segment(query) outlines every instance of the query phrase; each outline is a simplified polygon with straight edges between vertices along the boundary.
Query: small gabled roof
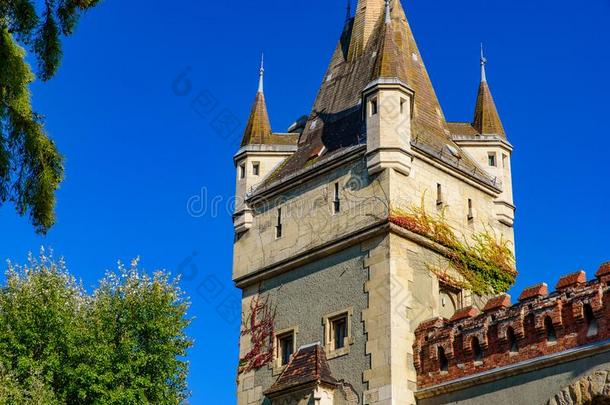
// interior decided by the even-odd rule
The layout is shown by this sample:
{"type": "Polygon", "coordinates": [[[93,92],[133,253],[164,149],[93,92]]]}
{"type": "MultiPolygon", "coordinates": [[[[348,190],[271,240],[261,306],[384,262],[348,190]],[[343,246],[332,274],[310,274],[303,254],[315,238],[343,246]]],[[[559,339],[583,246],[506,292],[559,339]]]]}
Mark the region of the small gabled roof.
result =
{"type": "Polygon", "coordinates": [[[276,381],[268,390],[263,393],[267,396],[277,396],[283,392],[314,383],[332,385],[337,385],[338,381],[332,376],[324,350],[320,344],[316,344],[302,347],[294,354],[286,367],[276,381]]]}

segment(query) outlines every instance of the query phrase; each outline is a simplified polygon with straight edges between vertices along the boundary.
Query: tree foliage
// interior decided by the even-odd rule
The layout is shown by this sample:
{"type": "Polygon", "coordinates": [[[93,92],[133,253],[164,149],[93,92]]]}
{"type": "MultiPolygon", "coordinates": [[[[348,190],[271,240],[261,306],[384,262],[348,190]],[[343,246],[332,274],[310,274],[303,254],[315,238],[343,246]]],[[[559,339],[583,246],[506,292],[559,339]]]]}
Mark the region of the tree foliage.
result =
{"type": "Polygon", "coordinates": [[[0,0],[0,206],[9,201],[15,204],[18,212],[22,216],[27,214],[38,232],[45,233],[55,222],[55,193],[63,177],[62,157],[54,144],[46,134],[41,116],[32,110],[29,86],[36,77],[26,60],[26,47],[33,53],[38,67],[37,76],[45,82],[53,77],[59,67],[62,55],[61,37],[71,35],[82,13],[97,4],[100,0],[47,0],[40,2],[29,0],[0,0]]]}
{"type": "Polygon", "coordinates": [[[177,280],[171,280],[164,272],[157,272],[150,276],[138,270],[136,260],[129,268],[119,265],[118,272],[108,273],[90,296],[67,271],[63,261],[56,261],[42,253],[39,259],[31,258],[26,266],[9,266],[6,276],[6,284],[0,291],[0,405],[21,403],[36,404],[181,404],[188,395],[186,386],[187,364],[184,357],[192,342],[184,332],[189,323],[186,314],[189,304],[177,284],[177,280]]]}

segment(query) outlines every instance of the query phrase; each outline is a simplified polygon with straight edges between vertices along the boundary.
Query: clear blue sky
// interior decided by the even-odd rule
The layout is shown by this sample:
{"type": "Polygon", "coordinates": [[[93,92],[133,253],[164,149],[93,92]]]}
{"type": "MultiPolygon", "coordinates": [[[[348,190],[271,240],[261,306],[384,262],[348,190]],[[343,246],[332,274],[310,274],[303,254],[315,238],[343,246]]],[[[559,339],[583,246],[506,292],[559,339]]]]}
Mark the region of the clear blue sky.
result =
{"type": "MultiPolygon", "coordinates": [[[[66,178],[58,195],[58,223],[46,238],[36,236],[26,219],[17,218],[11,206],[0,209],[0,259],[24,260],[28,251],[37,251],[41,245],[53,247],[57,255],[64,255],[72,271],[90,288],[120,259],[127,261],[139,254],[146,269],[165,268],[175,272],[182,265],[190,277],[183,285],[193,299],[192,315],[196,317],[190,332],[197,342],[188,359],[192,362],[190,381],[193,404],[233,404],[239,322],[222,311],[224,301],[240,298],[230,282],[233,230],[225,205],[235,189],[232,159],[256,90],[259,55],[265,49],[267,70],[266,94],[274,130],[283,132],[296,117],[308,113],[346,15],[344,0],[183,1],[179,2],[105,0],[85,17],[74,36],[65,42],[65,57],[59,75],[49,83],[33,86],[35,108],[47,117],[48,129],[66,158],[66,178]],[[215,116],[228,110],[239,122],[239,128],[228,139],[215,132],[215,116]],[[195,206],[195,218],[186,211],[188,200],[205,188],[208,201],[221,197],[218,213],[195,206]],[[188,95],[176,95],[171,84],[188,66],[192,89],[188,95]],[[198,93],[215,100],[214,111],[194,110],[191,101],[198,93]]],[[[513,296],[527,285],[546,280],[552,287],[561,274],[585,268],[591,278],[600,263],[610,259],[609,171],[610,133],[608,126],[610,83],[610,0],[573,1],[409,0],[403,3],[448,120],[468,120],[472,117],[479,75],[478,56],[480,41],[486,43],[489,81],[515,153],[513,157],[515,199],[518,207],[516,228],[519,277],[513,296]]]]}

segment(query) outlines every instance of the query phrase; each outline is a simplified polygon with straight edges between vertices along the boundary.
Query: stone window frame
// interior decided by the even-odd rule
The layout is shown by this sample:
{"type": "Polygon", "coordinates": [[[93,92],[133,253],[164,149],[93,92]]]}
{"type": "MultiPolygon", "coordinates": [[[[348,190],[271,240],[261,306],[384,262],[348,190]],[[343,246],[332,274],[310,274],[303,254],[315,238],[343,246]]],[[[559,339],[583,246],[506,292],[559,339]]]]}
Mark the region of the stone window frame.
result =
{"type": "Polygon", "coordinates": [[[349,354],[350,350],[350,346],[354,344],[353,329],[353,306],[345,309],[333,312],[328,314],[323,317],[322,323],[324,327],[324,344],[326,355],[328,360],[349,354]],[[337,349],[334,348],[334,335],[332,326],[334,321],[342,317],[346,317],[346,326],[347,330],[344,347],[337,349]]]}
{"type": "Polygon", "coordinates": [[[379,110],[379,105],[378,98],[376,97],[374,97],[369,100],[369,116],[372,117],[378,114],[379,110]]]}
{"type": "Polygon", "coordinates": [[[272,375],[274,376],[278,375],[283,372],[287,365],[281,365],[281,357],[279,341],[288,334],[292,334],[293,338],[293,355],[296,353],[298,348],[297,339],[299,332],[299,326],[293,326],[291,327],[282,329],[274,332],[273,337],[273,360],[270,364],[270,368],[272,369],[272,375]]]}
{"type": "Polygon", "coordinates": [[[488,152],[488,166],[491,167],[498,167],[498,160],[497,153],[494,151],[490,151],[492,152],[488,152]]]}
{"type": "Polygon", "coordinates": [[[259,161],[256,161],[252,162],[252,175],[257,177],[260,176],[260,171],[261,165],[259,161]]]}

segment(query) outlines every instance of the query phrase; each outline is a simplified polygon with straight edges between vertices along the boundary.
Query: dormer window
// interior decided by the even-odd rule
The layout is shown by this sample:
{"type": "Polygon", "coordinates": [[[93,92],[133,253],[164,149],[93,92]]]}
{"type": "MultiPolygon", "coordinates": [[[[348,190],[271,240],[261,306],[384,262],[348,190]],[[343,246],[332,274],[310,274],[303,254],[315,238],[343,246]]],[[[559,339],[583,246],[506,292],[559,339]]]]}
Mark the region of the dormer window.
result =
{"type": "Polygon", "coordinates": [[[492,152],[488,154],[488,165],[491,167],[495,167],[497,166],[497,162],[496,153],[494,152],[492,152]]]}

